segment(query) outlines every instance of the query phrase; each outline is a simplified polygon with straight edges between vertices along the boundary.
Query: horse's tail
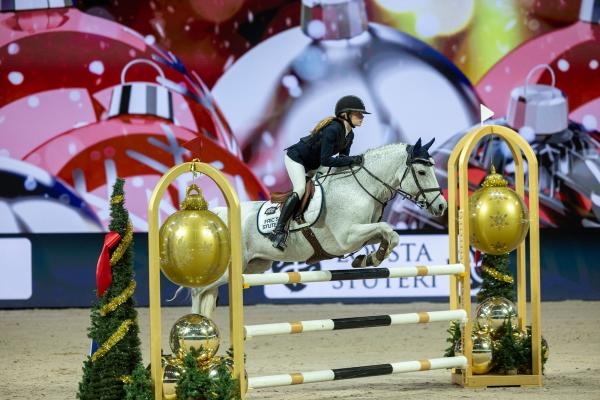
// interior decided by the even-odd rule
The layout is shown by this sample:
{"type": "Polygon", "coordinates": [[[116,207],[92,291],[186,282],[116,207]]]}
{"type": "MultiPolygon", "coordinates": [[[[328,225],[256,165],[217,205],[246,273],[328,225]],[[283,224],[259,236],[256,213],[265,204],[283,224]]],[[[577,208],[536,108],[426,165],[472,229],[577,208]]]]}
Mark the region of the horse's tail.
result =
{"type": "Polygon", "coordinates": [[[179,295],[180,293],[186,289],[188,289],[187,295],[186,295],[185,299],[189,299],[191,296],[192,295],[191,290],[190,288],[183,286],[179,286],[176,290],[171,298],[166,300],[168,302],[174,301],[179,295]]]}
{"type": "Polygon", "coordinates": [[[215,287],[223,284],[228,282],[227,281],[223,282],[223,276],[216,281],[208,285],[200,287],[194,288],[183,286],[179,286],[175,291],[172,297],[166,300],[168,302],[174,301],[182,292],[187,291],[184,299],[188,299],[196,295],[200,295],[204,292],[215,287]]]}

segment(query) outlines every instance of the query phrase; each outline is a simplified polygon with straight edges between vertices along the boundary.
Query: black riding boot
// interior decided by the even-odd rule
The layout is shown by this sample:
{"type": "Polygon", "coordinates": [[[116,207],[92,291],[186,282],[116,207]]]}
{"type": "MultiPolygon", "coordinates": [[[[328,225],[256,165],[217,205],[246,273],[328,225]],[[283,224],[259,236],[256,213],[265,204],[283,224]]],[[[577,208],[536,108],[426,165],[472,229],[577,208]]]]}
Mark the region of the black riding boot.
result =
{"type": "Polygon", "coordinates": [[[279,219],[277,224],[275,228],[270,237],[272,241],[274,247],[282,251],[285,250],[288,233],[286,228],[288,222],[292,215],[299,200],[299,195],[294,191],[286,200],[282,207],[279,219]]]}

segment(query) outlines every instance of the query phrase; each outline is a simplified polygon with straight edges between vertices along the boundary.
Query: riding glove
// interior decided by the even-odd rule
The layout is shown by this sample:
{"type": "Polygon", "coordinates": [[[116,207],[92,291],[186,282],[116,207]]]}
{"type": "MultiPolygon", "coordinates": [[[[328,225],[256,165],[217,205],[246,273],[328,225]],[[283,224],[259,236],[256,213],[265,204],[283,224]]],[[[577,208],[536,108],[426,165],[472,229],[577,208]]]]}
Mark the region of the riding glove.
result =
{"type": "Polygon", "coordinates": [[[354,155],[356,156],[351,156],[352,159],[351,166],[358,166],[362,165],[363,161],[363,156],[361,155],[354,155]]]}

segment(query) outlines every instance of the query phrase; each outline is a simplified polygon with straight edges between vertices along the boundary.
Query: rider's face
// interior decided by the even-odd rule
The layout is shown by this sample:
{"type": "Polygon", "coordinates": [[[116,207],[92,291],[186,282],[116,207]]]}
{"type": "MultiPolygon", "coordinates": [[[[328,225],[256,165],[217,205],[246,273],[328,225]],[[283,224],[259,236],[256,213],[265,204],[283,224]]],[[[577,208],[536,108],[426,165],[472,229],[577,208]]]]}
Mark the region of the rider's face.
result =
{"type": "Polygon", "coordinates": [[[354,126],[361,126],[365,115],[360,112],[354,112],[354,111],[350,113],[350,115],[351,121],[354,126]]]}

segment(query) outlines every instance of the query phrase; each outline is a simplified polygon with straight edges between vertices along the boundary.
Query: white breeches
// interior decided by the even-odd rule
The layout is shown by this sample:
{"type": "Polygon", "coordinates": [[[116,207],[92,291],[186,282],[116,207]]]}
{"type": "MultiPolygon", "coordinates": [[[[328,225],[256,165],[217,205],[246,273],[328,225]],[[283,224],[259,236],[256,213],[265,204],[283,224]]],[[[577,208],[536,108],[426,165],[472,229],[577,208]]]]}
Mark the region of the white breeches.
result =
{"type": "Polygon", "coordinates": [[[284,158],[284,163],[293,187],[293,191],[297,193],[300,199],[303,197],[305,191],[306,183],[306,171],[303,165],[293,160],[286,154],[284,158]]]}

